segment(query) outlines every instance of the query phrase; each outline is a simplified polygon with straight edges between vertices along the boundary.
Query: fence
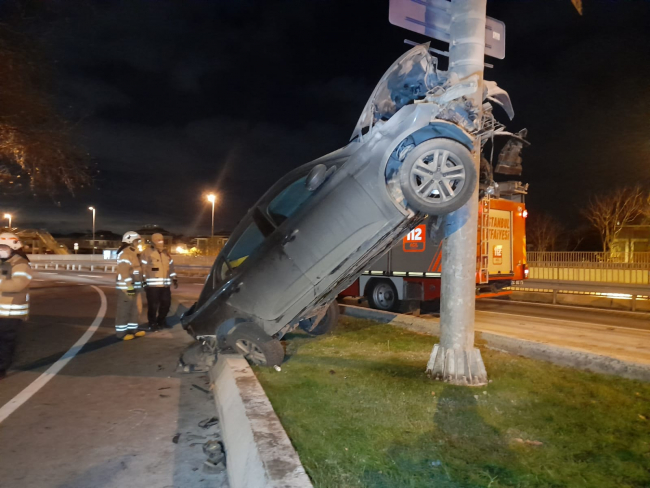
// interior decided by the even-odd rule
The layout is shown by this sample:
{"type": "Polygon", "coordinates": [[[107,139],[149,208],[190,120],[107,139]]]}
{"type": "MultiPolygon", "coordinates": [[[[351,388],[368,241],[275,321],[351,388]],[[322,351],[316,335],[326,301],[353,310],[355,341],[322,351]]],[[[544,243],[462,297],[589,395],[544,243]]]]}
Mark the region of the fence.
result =
{"type": "Polygon", "coordinates": [[[529,267],[551,266],[560,267],[577,267],[611,269],[643,269],[650,270],[650,252],[637,252],[635,253],[625,252],[527,252],[527,258],[529,267]]]}
{"type": "Polygon", "coordinates": [[[530,279],[549,280],[595,282],[646,285],[650,283],[650,252],[637,253],[617,252],[529,252],[527,256],[530,279]]]}

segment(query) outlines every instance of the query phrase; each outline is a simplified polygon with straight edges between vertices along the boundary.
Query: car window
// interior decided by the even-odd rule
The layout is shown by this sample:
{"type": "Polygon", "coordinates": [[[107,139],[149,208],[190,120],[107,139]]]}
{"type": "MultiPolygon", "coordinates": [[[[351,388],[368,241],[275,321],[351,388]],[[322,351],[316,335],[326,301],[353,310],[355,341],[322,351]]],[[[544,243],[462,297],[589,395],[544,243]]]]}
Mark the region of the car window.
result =
{"type": "Polygon", "coordinates": [[[277,226],[279,225],[296,212],[309,198],[314,193],[309,191],[306,185],[306,176],[292,183],[273,199],[268,206],[268,214],[277,226]]]}
{"type": "Polygon", "coordinates": [[[222,277],[226,272],[227,268],[234,269],[242,264],[264,241],[264,236],[258,227],[253,221],[251,223],[239,238],[228,253],[225,260],[221,265],[221,271],[222,277]]]}

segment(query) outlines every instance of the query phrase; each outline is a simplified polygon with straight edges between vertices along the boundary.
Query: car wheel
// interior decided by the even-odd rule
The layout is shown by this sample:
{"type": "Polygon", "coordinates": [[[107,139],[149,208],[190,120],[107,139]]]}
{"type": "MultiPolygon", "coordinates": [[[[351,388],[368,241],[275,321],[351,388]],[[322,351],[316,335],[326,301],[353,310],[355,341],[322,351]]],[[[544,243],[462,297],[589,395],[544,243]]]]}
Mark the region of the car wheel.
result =
{"type": "Polygon", "coordinates": [[[370,280],[366,287],[366,291],[365,295],[371,308],[387,311],[398,311],[399,307],[399,302],[397,290],[392,281],[385,279],[370,280]]]}
{"type": "Polygon", "coordinates": [[[340,313],[338,302],[335,301],[330,304],[326,313],[314,327],[309,321],[302,321],[299,325],[304,331],[312,335],[322,335],[332,331],[338,323],[340,313]]]}
{"type": "Polygon", "coordinates": [[[280,365],[284,358],[284,349],[280,341],[271,337],[252,324],[242,324],[232,331],[228,336],[226,340],[227,344],[253,364],[263,366],[271,366],[280,365]]]}
{"type": "Polygon", "coordinates": [[[471,153],[466,147],[459,143],[450,139],[436,138],[424,142],[408,153],[400,170],[400,187],[409,206],[415,210],[430,215],[443,215],[458,209],[470,199],[476,186],[476,170],[471,153]]]}

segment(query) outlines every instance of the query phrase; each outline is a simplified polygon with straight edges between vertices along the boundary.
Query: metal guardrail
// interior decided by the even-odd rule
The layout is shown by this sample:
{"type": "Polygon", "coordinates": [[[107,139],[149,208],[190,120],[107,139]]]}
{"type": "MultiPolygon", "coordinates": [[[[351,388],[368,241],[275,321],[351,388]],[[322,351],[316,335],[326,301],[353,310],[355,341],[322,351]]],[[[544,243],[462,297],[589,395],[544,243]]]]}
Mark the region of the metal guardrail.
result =
{"type": "Polygon", "coordinates": [[[507,290],[519,292],[545,293],[552,294],[552,303],[556,305],[558,295],[586,295],[595,297],[626,300],[630,300],[630,311],[636,311],[637,305],[637,300],[642,301],[646,301],[650,300],[650,289],[646,286],[642,286],[630,284],[621,284],[593,282],[558,281],[544,280],[526,280],[523,284],[506,288],[507,290]]]}
{"type": "MultiPolygon", "coordinates": [[[[51,262],[38,261],[30,263],[33,270],[55,270],[102,272],[107,273],[115,273],[117,265],[114,261],[108,262],[87,262],[83,263],[57,262],[51,262]]],[[[211,268],[210,266],[200,266],[180,265],[176,267],[178,275],[185,276],[207,276],[211,268]]]]}
{"type": "Polygon", "coordinates": [[[650,252],[548,252],[532,251],[527,253],[527,261],[529,267],[548,267],[571,268],[612,269],[633,269],[650,270],[650,252]]]}

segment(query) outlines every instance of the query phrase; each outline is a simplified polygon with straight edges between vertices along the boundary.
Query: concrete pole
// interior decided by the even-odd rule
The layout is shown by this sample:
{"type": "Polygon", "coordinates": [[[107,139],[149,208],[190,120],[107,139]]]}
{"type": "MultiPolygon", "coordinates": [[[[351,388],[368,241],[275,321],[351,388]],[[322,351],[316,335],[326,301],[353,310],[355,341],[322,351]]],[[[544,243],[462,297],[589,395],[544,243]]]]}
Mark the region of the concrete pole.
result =
{"type": "MultiPolygon", "coordinates": [[[[478,220],[478,184],[468,203],[445,218],[441,278],[441,332],[440,343],[434,346],[427,368],[427,373],[433,378],[459,385],[483,385],[487,383],[487,373],[479,350],[474,347],[475,294],[476,276],[478,220]]],[[[451,0],[451,34],[449,71],[457,73],[461,80],[473,75],[479,75],[478,89],[472,96],[473,105],[479,109],[482,105],[486,10],[486,0],[451,0]]],[[[478,139],[474,143],[473,153],[477,174],[479,170],[481,145],[478,139]]]]}

